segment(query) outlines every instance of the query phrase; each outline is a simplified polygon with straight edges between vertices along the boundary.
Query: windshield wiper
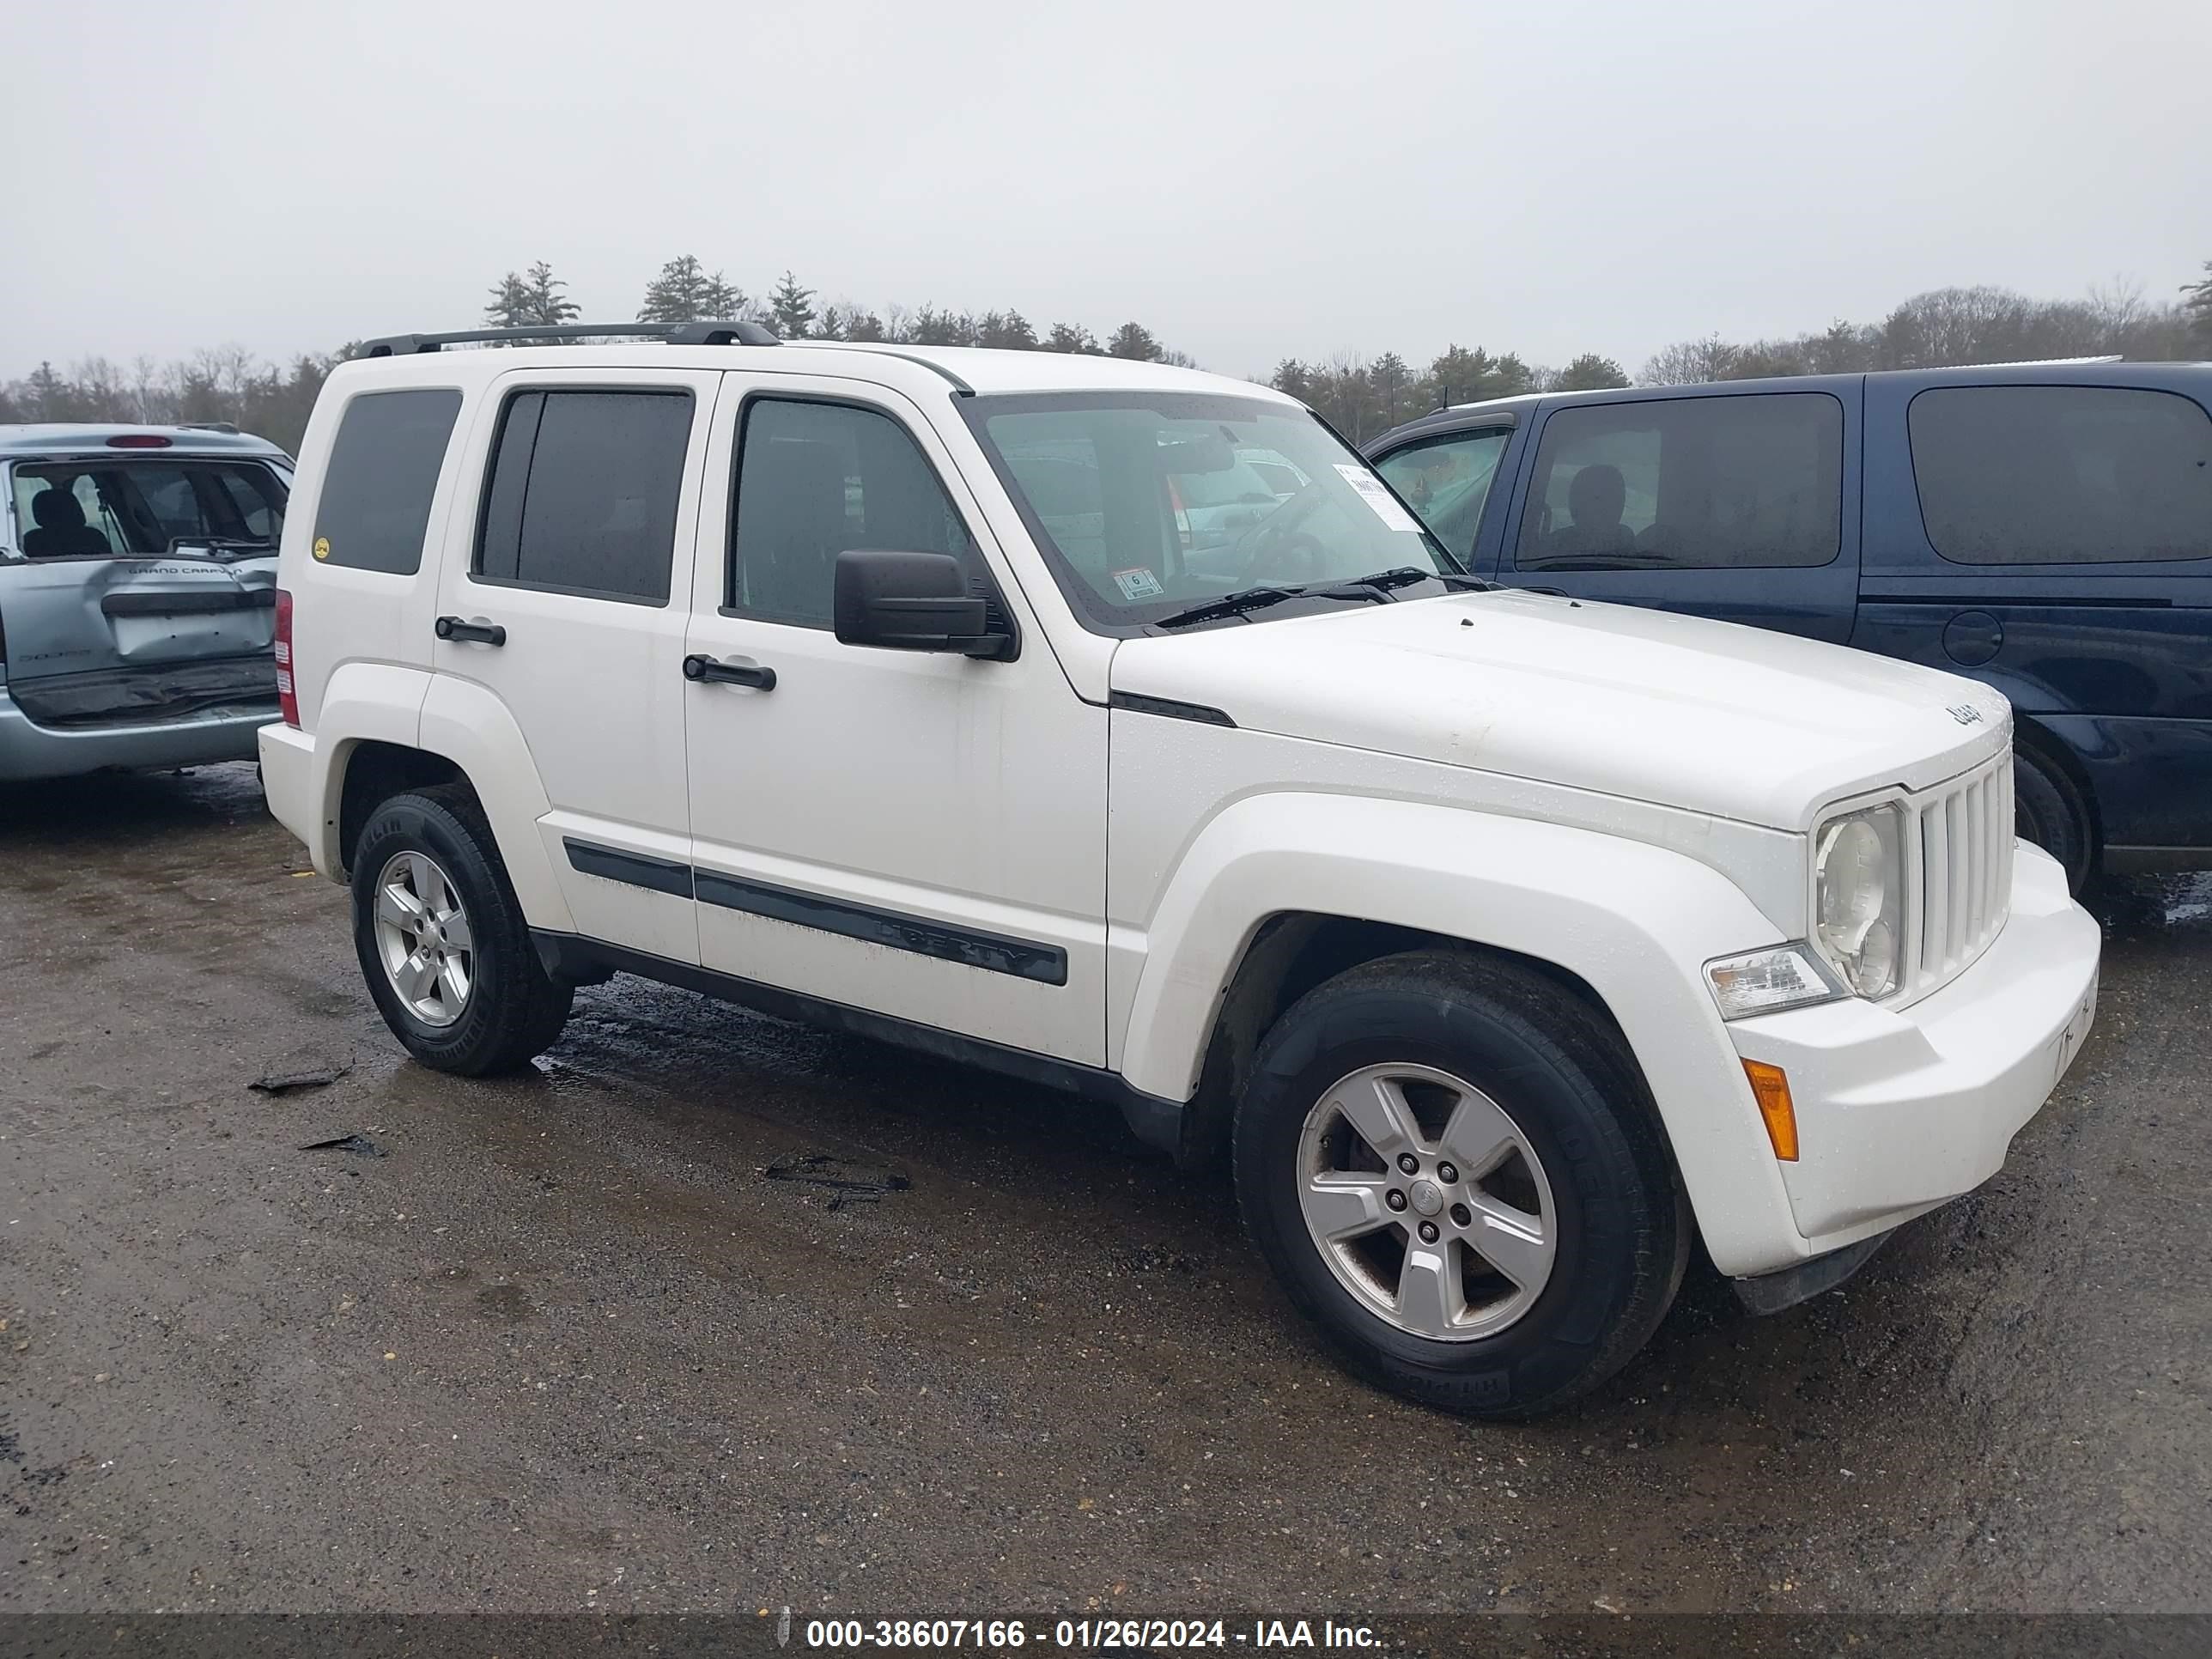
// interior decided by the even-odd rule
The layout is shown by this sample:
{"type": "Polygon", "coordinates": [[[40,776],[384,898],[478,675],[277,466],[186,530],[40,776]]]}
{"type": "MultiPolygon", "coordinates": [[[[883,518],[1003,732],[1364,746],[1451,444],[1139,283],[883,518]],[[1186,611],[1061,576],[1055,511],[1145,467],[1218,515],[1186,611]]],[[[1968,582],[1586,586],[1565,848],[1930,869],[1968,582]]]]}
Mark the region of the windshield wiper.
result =
{"type": "Polygon", "coordinates": [[[1164,628],[1175,628],[1202,622],[1245,614],[1301,595],[1307,590],[1297,586],[1258,586],[1231,593],[1160,619],[1153,625],[1164,628]]]}
{"type": "Polygon", "coordinates": [[[1355,590],[1366,590],[1366,593],[1388,597],[1394,590],[1433,580],[1455,591],[1486,591],[1496,585],[1462,573],[1425,570],[1413,567],[1398,567],[1333,584],[1330,587],[1310,590],[1325,597],[1366,597],[1355,590]]]}

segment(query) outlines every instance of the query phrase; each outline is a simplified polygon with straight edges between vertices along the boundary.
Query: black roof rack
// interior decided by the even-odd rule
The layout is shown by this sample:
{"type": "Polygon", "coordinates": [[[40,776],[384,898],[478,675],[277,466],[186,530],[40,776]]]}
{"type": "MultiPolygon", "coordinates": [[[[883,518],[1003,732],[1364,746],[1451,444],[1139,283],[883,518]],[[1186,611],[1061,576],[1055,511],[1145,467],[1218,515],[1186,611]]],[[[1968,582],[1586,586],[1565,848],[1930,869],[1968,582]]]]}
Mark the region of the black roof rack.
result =
{"type": "Polygon", "coordinates": [[[732,345],[767,346],[779,343],[776,335],[759,324],[742,320],[666,325],[638,322],[524,326],[384,337],[363,343],[359,356],[372,358],[434,353],[449,344],[484,343],[538,343],[609,338],[656,339],[672,345],[732,345]]]}

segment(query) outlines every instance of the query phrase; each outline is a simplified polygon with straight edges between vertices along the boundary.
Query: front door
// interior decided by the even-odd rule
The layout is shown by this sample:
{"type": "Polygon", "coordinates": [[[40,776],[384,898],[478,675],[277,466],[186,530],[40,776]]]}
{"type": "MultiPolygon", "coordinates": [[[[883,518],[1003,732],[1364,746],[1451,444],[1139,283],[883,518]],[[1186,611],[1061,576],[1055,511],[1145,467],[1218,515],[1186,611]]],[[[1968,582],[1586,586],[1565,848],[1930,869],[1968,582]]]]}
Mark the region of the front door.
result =
{"type": "Polygon", "coordinates": [[[687,870],[689,844],[681,665],[698,507],[697,485],[719,376],[708,371],[521,371],[501,378],[480,410],[471,453],[487,457],[475,489],[456,502],[441,586],[435,668],[489,690],[517,723],[546,798],[538,824],[580,934],[690,964],[698,956],[687,870]]]}
{"type": "Polygon", "coordinates": [[[1753,392],[1735,391],[1622,394],[1620,400],[1549,403],[1540,410],[1532,462],[1523,466],[1496,574],[1507,585],[1556,589],[1576,597],[1684,611],[1841,643],[1850,638],[1858,592],[1860,380],[1846,379],[1831,388],[1753,392]]]}
{"type": "Polygon", "coordinates": [[[1106,710],[1078,699],[1006,570],[963,478],[919,410],[895,393],[832,379],[731,374],[715,416],[688,651],[743,678],[669,680],[684,690],[701,961],[707,968],[828,1001],[1088,1065],[1103,1064],[1106,710]],[[936,551],[960,556],[1017,633],[1012,660],[845,646],[830,632],[832,563],[848,547],[936,551]]]}

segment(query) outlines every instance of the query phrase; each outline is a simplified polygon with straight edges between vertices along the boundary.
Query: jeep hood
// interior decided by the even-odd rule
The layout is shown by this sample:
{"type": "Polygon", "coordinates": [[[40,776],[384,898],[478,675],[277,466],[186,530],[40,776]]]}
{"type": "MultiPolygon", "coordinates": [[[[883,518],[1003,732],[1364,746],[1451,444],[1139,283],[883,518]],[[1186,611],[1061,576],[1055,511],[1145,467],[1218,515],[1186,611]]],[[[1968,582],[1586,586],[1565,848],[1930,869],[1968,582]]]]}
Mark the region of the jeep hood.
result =
{"type": "Polygon", "coordinates": [[[1917,790],[1955,775],[2002,749],[2010,738],[2010,707],[1999,693],[1957,676],[1795,636],[1685,615],[1500,590],[1127,640],[1115,650],[1109,677],[1114,692],[1218,708],[1242,728],[1440,763],[1660,804],[1787,830],[1806,830],[1819,807],[1836,799],[1894,785],[1917,790]]]}

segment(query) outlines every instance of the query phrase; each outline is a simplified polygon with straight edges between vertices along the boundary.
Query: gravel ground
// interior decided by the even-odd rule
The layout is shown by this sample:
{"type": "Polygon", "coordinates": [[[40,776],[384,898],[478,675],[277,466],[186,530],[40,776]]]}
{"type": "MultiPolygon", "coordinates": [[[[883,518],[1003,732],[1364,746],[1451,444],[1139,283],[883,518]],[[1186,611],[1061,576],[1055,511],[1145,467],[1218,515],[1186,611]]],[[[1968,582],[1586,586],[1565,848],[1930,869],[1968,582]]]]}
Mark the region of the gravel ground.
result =
{"type": "Polygon", "coordinates": [[[1485,1427],[1437,1417],[1346,1380],[1293,1319],[1237,1230],[1226,1187],[1148,1162],[1109,1115],[1014,1083],[766,1019],[627,978],[583,992],[570,1033],[529,1079],[465,1084],[406,1062],[359,984],[343,900],[263,812],[250,768],[0,792],[0,1611],[724,1610],[786,1604],[809,1613],[1606,1611],[2212,1610],[2212,1273],[2204,1246],[2212,1154],[2202,1084],[2212,1063],[2212,880],[2118,883],[2097,900],[2108,945],[2099,1026],[2065,1085],[1984,1191],[1912,1224],[1850,1285],[1784,1316],[1751,1320],[1709,1269],[1693,1277],[1651,1348],[1582,1409],[1530,1427],[1485,1427]],[[331,1085],[268,1096],[253,1079],[325,1064],[351,1067],[331,1085]],[[860,1182],[857,1190],[775,1177],[779,1167],[860,1182]]]}

